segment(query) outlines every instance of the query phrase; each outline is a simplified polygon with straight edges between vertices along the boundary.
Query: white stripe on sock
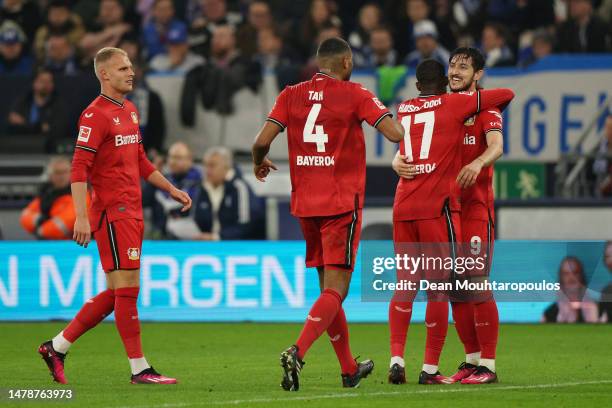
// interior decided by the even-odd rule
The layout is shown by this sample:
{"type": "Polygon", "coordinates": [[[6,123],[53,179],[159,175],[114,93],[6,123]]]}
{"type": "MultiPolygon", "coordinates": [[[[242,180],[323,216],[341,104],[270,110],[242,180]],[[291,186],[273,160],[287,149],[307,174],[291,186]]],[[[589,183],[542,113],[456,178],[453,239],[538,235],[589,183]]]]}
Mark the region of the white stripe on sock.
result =
{"type": "Polygon", "coordinates": [[[142,358],[130,359],[129,360],[129,361],[131,369],[133,375],[135,375],[150,367],[145,357],[140,357],[142,358]]]}
{"type": "Polygon", "coordinates": [[[57,335],[53,338],[52,343],[53,349],[57,352],[64,354],[67,352],[72,343],[67,340],[63,335],[63,331],[57,335]]]}
{"type": "Polygon", "coordinates": [[[479,365],[487,367],[487,368],[493,372],[497,371],[496,370],[495,365],[495,359],[486,359],[482,358],[484,359],[480,359],[480,363],[479,365]]]}
{"type": "Polygon", "coordinates": [[[476,353],[472,353],[466,354],[466,357],[465,362],[469,364],[471,364],[477,366],[479,365],[480,357],[480,352],[474,352],[476,353]]]}
{"type": "Polygon", "coordinates": [[[422,370],[426,372],[427,374],[431,374],[432,375],[437,373],[438,371],[438,365],[435,365],[423,364],[422,370]]]}
{"type": "Polygon", "coordinates": [[[391,359],[390,363],[390,367],[391,367],[395,364],[397,364],[401,366],[401,367],[405,367],[405,363],[403,358],[399,356],[393,356],[391,359]]]}

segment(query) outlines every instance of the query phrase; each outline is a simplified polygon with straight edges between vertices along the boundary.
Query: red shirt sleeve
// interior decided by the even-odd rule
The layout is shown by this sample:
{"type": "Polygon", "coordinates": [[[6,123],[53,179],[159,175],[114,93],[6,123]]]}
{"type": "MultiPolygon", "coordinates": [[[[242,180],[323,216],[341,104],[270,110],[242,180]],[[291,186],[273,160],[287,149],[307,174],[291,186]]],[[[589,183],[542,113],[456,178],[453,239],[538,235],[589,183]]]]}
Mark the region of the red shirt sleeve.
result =
{"type": "Polygon", "coordinates": [[[452,107],[452,111],[455,112],[459,120],[462,121],[470,117],[475,114],[488,109],[496,107],[503,110],[514,97],[514,92],[506,88],[482,90],[474,92],[460,92],[447,95],[448,99],[452,107]]]}
{"type": "Polygon", "coordinates": [[[503,121],[501,111],[497,108],[492,108],[483,111],[479,114],[479,118],[482,124],[482,129],[485,134],[491,131],[498,131],[502,132],[503,128],[503,121]]]}
{"type": "Polygon", "coordinates": [[[147,180],[152,173],[156,170],[155,166],[151,163],[147,156],[143,146],[142,141],[139,144],[139,169],[140,175],[143,179],[147,180]]]}
{"type": "Polygon", "coordinates": [[[278,96],[266,120],[276,124],[281,127],[281,131],[284,131],[288,124],[288,108],[289,88],[285,88],[278,96]]]}
{"type": "Polygon", "coordinates": [[[373,94],[368,90],[360,85],[356,84],[355,88],[356,96],[355,100],[356,104],[355,111],[360,121],[365,121],[373,127],[376,127],[384,117],[392,115],[385,105],[373,94]]]}
{"type": "Polygon", "coordinates": [[[72,162],[71,173],[71,182],[86,182],[98,148],[108,134],[108,120],[99,110],[90,107],[83,112],[79,120],[79,128],[72,162]]]}

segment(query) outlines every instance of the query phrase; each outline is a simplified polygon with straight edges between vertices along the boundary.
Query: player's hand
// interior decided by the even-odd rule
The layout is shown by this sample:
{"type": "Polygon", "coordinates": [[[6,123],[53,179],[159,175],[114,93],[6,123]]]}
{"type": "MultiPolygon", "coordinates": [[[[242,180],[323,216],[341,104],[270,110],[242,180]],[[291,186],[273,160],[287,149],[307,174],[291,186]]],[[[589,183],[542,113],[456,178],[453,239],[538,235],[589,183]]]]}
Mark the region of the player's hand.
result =
{"type": "Polygon", "coordinates": [[[405,163],[405,156],[401,155],[397,155],[394,159],[392,163],[392,167],[395,172],[401,177],[407,179],[413,179],[417,174],[416,168],[413,164],[405,163]]]}
{"type": "Polygon", "coordinates": [[[462,168],[458,175],[456,180],[461,188],[466,188],[471,186],[475,183],[476,179],[480,172],[483,166],[483,163],[481,159],[477,158],[477,159],[468,164],[462,168]]]}
{"type": "Polygon", "coordinates": [[[86,248],[91,240],[91,230],[89,220],[86,218],[81,218],[77,217],[74,226],[73,239],[77,244],[86,248]]]}
{"type": "Polygon", "coordinates": [[[172,198],[183,205],[181,212],[185,212],[189,210],[190,209],[192,204],[192,200],[191,199],[187,193],[181,190],[174,188],[169,193],[172,198]]]}
{"type": "Polygon", "coordinates": [[[265,179],[270,172],[271,169],[276,170],[277,170],[277,168],[268,158],[264,158],[261,164],[257,165],[254,165],[254,173],[258,181],[265,182],[265,179]]]}

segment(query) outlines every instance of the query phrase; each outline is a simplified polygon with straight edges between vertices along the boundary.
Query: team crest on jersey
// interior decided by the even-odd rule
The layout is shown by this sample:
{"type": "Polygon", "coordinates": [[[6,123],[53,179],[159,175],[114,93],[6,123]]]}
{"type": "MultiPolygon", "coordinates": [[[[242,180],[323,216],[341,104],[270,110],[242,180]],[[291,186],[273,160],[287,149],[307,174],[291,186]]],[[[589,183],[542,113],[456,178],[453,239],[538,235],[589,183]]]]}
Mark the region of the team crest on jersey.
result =
{"type": "Polygon", "coordinates": [[[134,124],[138,124],[138,120],[137,115],[135,112],[131,112],[131,117],[134,124]]]}
{"type": "Polygon", "coordinates": [[[464,126],[473,126],[475,122],[475,116],[472,116],[464,122],[464,126]]]}
{"type": "Polygon", "coordinates": [[[91,128],[89,127],[84,126],[80,126],[77,140],[80,141],[84,142],[88,142],[90,136],[91,130],[91,128]]]}
{"type": "Polygon", "coordinates": [[[140,256],[140,252],[139,248],[128,248],[127,253],[129,261],[130,260],[139,260],[140,256]]]}

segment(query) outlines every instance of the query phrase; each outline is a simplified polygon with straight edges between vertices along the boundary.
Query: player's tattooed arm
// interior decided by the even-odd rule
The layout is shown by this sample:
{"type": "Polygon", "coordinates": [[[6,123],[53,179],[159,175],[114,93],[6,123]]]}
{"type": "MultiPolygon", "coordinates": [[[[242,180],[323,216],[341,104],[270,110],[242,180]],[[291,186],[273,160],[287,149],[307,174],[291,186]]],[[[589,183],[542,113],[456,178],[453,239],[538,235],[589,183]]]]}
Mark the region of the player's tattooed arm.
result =
{"type": "Polygon", "coordinates": [[[413,179],[417,174],[416,167],[413,165],[405,162],[406,157],[402,155],[397,151],[392,162],[392,167],[396,174],[401,177],[407,179],[413,179]]]}
{"type": "Polygon", "coordinates": [[[475,182],[479,174],[483,167],[487,167],[493,164],[503,153],[503,137],[501,132],[497,130],[487,132],[486,137],[488,147],[484,152],[473,161],[462,168],[458,175],[456,180],[460,187],[464,188],[472,186],[475,182]]]}
{"type": "Polygon", "coordinates": [[[264,125],[256,137],[252,147],[252,155],[254,167],[254,174],[259,181],[263,182],[271,170],[277,170],[277,168],[273,163],[273,162],[266,157],[269,151],[272,142],[279,132],[283,130],[276,122],[266,121],[264,125]]]}

